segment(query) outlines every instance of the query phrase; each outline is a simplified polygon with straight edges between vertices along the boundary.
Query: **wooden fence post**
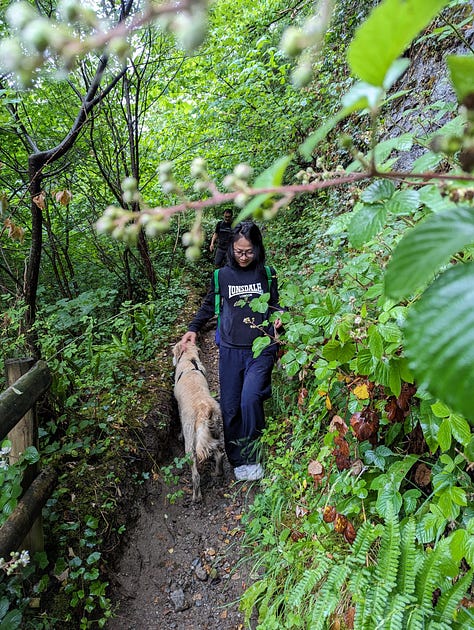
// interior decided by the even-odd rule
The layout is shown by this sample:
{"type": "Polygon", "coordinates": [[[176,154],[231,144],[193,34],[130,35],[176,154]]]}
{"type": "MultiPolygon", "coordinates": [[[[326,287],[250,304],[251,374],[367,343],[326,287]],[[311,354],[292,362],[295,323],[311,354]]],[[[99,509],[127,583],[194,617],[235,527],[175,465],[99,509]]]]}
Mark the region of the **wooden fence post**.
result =
{"type": "MultiPolygon", "coordinates": [[[[37,449],[39,448],[38,427],[36,409],[34,404],[11,430],[7,436],[12,445],[9,457],[10,464],[16,463],[28,446],[33,446],[37,449]]],[[[30,358],[22,359],[7,359],[5,363],[6,377],[8,386],[12,385],[32,368],[36,359],[30,358]]],[[[21,547],[29,550],[33,553],[44,550],[44,539],[41,514],[34,522],[21,547]]],[[[39,472],[39,464],[30,464],[24,472],[21,485],[24,495],[39,472]]]]}

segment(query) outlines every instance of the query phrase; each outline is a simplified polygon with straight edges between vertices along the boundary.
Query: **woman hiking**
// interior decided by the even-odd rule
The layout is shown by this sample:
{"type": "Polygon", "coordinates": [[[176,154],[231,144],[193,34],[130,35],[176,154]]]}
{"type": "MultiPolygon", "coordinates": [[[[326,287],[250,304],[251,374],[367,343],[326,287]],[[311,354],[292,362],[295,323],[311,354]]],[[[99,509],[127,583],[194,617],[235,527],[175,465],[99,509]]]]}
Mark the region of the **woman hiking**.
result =
{"type": "Polygon", "coordinates": [[[278,317],[273,324],[262,325],[274,311],[283,311],[277,302],[279,298],[275,270],[265,266],[265,250],[260,230],[255,223],[248,221],[238,224],[233,230],[227,253],[227,264],[218,271],[218,288],[213,275],[209,292],[181,340],[182,348],[189,342],[195,343],[197,334],[214,315],[216,290],[220,296],[219,335],[219,361],[220,403],[223,419],[225,448],[228,459],[233,468],[236,480],[256,480],[263,477],[263,468],[259,459],[258,440],[265,426],[264,401],[271,396],[271,376],[279,345],[275,340],[275,332],[282,324],[278,317]],[[251,310],[249,302],[264,293],[270,293],[267,313],[256,313],[251,310]],[[252,345],[255,338],[269,334],[273,341],[257,357],[253,356],[252,345]]]}

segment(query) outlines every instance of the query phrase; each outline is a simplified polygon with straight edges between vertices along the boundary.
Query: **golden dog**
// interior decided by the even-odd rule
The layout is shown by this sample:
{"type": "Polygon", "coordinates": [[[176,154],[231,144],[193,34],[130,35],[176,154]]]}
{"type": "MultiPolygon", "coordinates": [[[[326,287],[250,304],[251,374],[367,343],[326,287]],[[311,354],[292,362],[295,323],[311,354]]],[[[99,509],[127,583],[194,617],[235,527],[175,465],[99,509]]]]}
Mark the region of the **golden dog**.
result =
{"type": "Polygon", "coordinates": [[[198,469],[198,465],[213,455],[215,459],[215,475],[222,474],[223,470],[223,452],[220,446],[219,437],[219,422],[221,418],[221,412],[219,404],[210,394],[205,369],[199,358],[199,350],[195,344],[188,343],[184,351],[179,343],[173,347],[173,364],[175,368],[175,374],[174,395],[177,400],[185,447],[185,452],[191,459],[192,480],[193,488],[193,501],[201,501],[200,475],[198,469]]]}

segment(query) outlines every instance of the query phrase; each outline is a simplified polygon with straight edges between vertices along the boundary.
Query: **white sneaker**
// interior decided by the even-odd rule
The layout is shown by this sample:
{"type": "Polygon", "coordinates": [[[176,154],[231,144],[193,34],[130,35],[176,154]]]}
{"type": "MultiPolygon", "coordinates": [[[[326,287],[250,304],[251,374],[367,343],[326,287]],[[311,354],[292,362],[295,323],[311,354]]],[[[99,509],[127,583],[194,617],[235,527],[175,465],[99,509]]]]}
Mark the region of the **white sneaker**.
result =
{"type": "Polygon", "coordinates": [[[243,481],[247,480],[247,471],[248,467],[247,465],[243,465],[234,468],[234,474],[238,482],[239,481],[243,481]]]}
{"type": "Polygon", "coordinates": [[[262,479],[264,475],[264,471],[262,466],[261,465],[257,463],[258,464],[250,464],[246,466],[247,469],[246,474],[247,472],[246,480],[251,481],[262,479]]]}

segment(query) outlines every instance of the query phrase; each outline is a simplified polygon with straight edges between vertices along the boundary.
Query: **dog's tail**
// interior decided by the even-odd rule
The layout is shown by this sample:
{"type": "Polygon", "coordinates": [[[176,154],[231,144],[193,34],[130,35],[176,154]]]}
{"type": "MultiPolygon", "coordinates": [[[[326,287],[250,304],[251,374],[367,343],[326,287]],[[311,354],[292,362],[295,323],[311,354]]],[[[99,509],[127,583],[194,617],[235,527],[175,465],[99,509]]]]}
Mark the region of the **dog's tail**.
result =
{"type": "Polygon", "coordinates": [[[211,399],[208,401],[200,403],[196,416],[195,431],[195,451],[198,462],[201,462],[209,458],[212,453],[219,447],[218,430],[218,422],[221,416],[219,404],[215,400],[211,399]]]}

